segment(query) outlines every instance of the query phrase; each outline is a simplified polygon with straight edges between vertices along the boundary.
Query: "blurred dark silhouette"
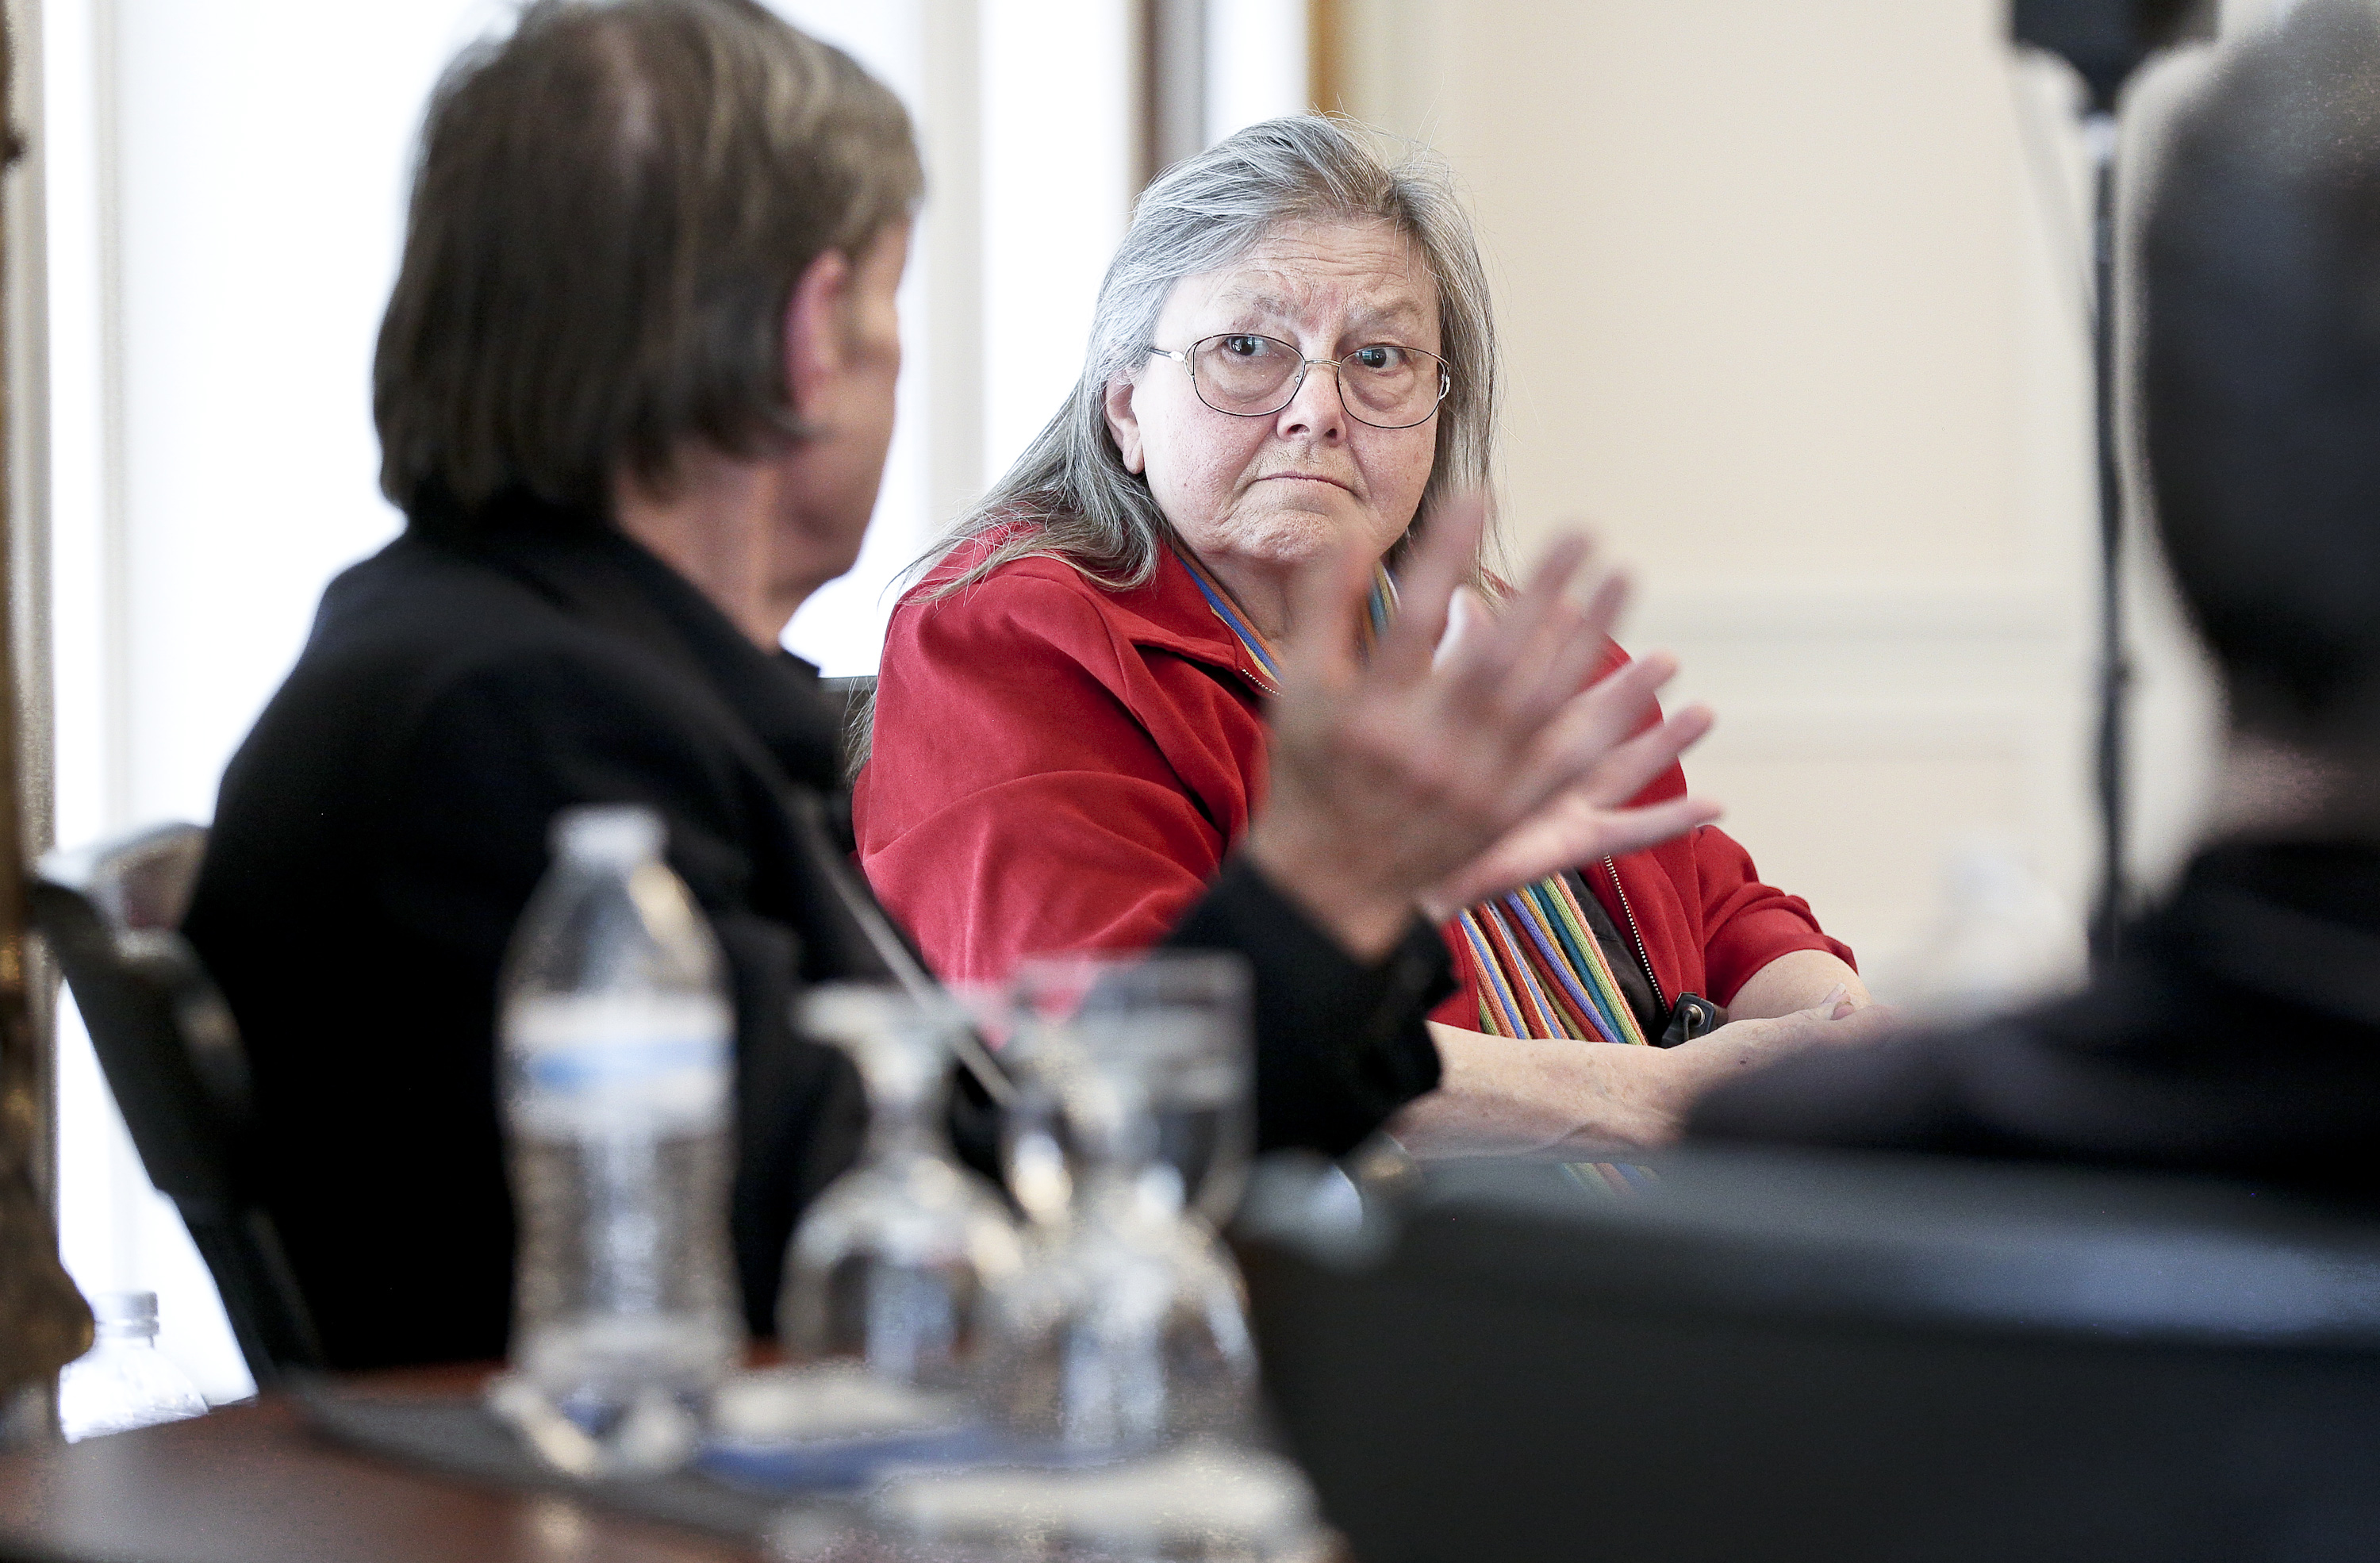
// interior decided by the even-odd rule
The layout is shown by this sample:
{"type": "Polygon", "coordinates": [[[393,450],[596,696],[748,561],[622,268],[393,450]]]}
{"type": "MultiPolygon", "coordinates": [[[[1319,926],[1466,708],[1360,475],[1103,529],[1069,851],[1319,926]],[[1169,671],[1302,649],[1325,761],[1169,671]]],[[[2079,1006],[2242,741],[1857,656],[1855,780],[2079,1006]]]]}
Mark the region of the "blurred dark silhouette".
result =
{"type": "Polygon", "coordinates": [[[2063,57],[2082,77],[2089,92],[2093,113],[2112,113],[2126,79],[2155,52],[2189,37],[2212,36],[2216,7],[2212,0],[2010,0],[2010,34],[2013,41],[2063,57]]]}
{"type": "Polygon", "coordinates": [[[2089,935],[2094,960],[2104,964],[2119,949],[2132,891],[2125,850],[2128,830],[2127,708],[2132,675],[2124,616],[2125,500],[2119,416],[2117,337],[2115,328],[2119,109],[2122,90],[2134,72],[2157,50],[2215,34],[2214,0],[2011,0],[2010,28],[2013,42],[2061,57],[2078,73],[2087,90],[2083,140],[2094,169],[2090,257],[2095,435],[2099,574],[2098,721],[2094,759],[2101,855],[2089,935]]]}
{"type": "Polygon", "coordinates": [[[2304,0],[2280,26],[2230,49],[2178,118],[2160,161],[2143,226],[2141,406],[2155,518],[2189,613],[2219,666],[2231,721],[2215,823],[2175,891],[2127,930],[2122,956],[2078,996],[1973,1029],[1906,1037],[1864,1053],[1801,1058],[1711,1095],[1692,1120],[1697,1134],[2228,1171],[2367,1196],[2380,1184],[2380,11],[2357,0],[2304,0]]]}
{"type": "Polygon", "coordinates": [[[2361,1563],[2380,1554],[2380,1488],[2369,1472],[2380,1432],[2380,1223],[2274,1192],[2192,1179],[1859,1153],[1704,1148],[1654,1158],[1660,1181],[1646,1198],[1594,1197],[1560,1166],[1435,1164],[1405,1192],[1366,1191],[1364,1230],[1345,1224],[1346,1196],[1316,1198],[1278,1166],[1259,1174],[1241,1243],[1271,1398],[1331,1517],[1367,1563],[2361,1563]]]}
{"type": "Polygon", "coordinates": [[[614,525],[610,486],[663,469],[688,445],[753,454],[797,449],[783,352],[787,292],[822,257],[904,225],[922,183],[905,111],[855,63],[744,0],[644,0],[609,6],[540,0],[504,37],[466,49],[434,91],[422,135],[404,254],[374,362],[384,488],[408,516],[402,538],[328,587],[305,652],[229,765],[185,930],[236,1014],[254,1076],[253,1186],[274,1222],[334,1368],[499,1357],[506,1341],[514,1242],[497,1105],[496,979],[511,928],[547,862],[546,830],[559,809],[593,801],[647,804],[667,823],[670,860],[708,912],[726,956],[738,1021],[738,1141],[733,1222],[749,1321],[765,1329],[795,1212],[856,1148],[861,1098],[839,1054],[792,1033],[788,1008],[801,981],[884,973],[824,883],[839,854],[814,818],[840,785],[839,737],[812,671],[754,644],[699,586],[614,525]]]}

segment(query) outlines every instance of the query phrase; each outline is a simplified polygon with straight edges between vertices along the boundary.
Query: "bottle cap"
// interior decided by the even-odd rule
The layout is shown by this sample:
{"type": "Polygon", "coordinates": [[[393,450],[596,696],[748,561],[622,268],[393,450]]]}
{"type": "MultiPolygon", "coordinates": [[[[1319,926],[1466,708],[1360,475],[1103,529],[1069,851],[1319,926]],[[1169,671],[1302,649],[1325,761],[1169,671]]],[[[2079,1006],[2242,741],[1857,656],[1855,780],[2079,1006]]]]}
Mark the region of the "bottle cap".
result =
{"type": "Polygon", "coordinates": [[[103,1292],[92,1294],[89,1300],[95,1322],[103,1326],[120,1327],[154,1326],[157,1318],[157,1295],[152,1290],[103,1292]]]}
{"type": "Polygon", "coordinates": [[[552,832],[552,844],[558,854],[579,861],[623,866],[651,860],[659,855],[665,833],[662,820],[654,810],[636,804],[576,806],[557,815],[552,832]]]}

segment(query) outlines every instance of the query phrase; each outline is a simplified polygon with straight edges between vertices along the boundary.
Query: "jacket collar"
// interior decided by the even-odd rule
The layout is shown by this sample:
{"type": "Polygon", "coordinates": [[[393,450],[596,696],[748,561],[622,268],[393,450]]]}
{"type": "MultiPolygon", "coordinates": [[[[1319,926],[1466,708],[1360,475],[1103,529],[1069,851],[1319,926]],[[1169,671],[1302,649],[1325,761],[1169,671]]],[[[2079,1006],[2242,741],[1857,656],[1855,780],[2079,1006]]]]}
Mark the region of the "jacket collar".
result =
{"type": "MultiPolygon", "coordinates": [[[[1091,597],[1107,624],[1131,645],[1170,652],[1191,661],[1232,673],[1261,696],[1269,682],[1235,634],[1217,615],[1172,545],[1161,549],[1152,579],[1139,587],[1119,591],[1099,585],[1055,555],[1029,556],[1006,568],[1033,573],[1077,586],[1091,597]]],[[[959,549],[933,574],[944,576],[963,571],[1007,539],[1007,533],[992,533],[959,549]]]]}
{"type": "Polygon", "coordinates": [[[1215,612],[1177,551],[1168,547],[1160,555],[1157,572],[1148,585],[1120,606],[1119,616],[1123,632],[1134,644],[1169,650],[1203,664],[1230,669],[1261,689],[1266,680],[1241,640],[1215,612]]]}
{"type": "Polygon", "coordinates": [[[408,524],[438,544],[483,562],[552,601],[571,617],[633,642],[685,676],[713,691],[794,780],[830,792],[841,786],[840,721],[821,691],[816,667],[781,649],[772,654],[758,648],[690,582],[603,518],[516,492],[501,495],[461,525],[453,512],[428,508],[408,524]]]}

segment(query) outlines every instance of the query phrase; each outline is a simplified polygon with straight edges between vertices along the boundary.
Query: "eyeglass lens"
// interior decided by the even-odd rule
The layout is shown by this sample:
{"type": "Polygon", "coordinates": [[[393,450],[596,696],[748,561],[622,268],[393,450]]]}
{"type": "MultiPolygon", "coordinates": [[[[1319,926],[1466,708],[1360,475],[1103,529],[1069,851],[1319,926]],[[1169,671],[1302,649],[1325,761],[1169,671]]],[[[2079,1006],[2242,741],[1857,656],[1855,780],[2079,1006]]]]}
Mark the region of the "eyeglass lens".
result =
{"type": "MultiPolygon", "coordinates": [[[[1304,358],[1296,347],[1269,337],[1252,334],[1221,334],[1199,340],[1192,349],[1193,385],[1203,401],[1217,410],[1239,416],[1262,416],[1280,410],[1294,396],[1304,358]]],[[[1440,360],[1424,351],[1380,343],[1356,348],[1337,362],[1338,382],[1350,415],[1378,427],[1405,428],[1427,418],[1444,394],[1447,381],[1440,360]]]]}

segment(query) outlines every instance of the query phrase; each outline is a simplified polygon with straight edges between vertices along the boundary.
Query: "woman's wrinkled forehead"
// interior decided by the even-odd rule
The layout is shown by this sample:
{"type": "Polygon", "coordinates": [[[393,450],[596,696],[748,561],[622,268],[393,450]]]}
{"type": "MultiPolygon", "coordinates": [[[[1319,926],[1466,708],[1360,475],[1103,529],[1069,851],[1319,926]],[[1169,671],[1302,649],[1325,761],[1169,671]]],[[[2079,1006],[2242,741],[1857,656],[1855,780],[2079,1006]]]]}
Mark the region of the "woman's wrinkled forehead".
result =
{"type": "Polygon", "coordinates": [[[1438,288],[1419,246],[1387,222],[1297,222],[1278,224],[1246,254],[1228,265],[1181,279],[1164,308],[1165,318],[1208,331],[1276,325],[1331,333],[1366,334],[1435,350],[1440,330],[1438,288]]]}

